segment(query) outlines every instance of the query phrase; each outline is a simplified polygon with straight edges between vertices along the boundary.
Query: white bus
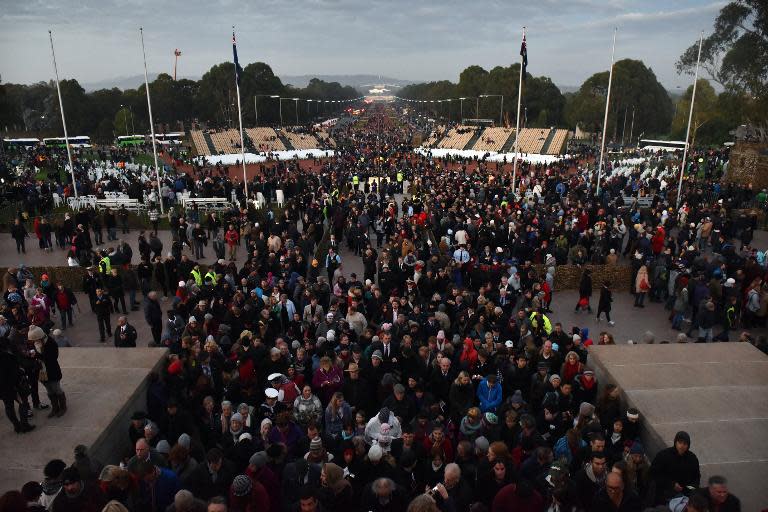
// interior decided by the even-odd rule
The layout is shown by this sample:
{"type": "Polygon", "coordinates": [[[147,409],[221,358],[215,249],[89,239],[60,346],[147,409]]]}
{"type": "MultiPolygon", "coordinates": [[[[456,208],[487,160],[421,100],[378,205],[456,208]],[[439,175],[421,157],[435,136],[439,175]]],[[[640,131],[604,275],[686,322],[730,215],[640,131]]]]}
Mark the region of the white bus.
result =
{"type": "MultiPolygon", "coordinates": [[[[73,136],[68,138],[69,146],[75,148],[88,148],[92,147],[90,137],[86,136],[73,136]]],[[[65,148],[67,139],[63,137],[59,138],[43,138],[43,145],[47,147],[65,148]]]]}
{"type": "Polygon", "coordinates": [[[178,145],[182,144],[184,137],[184,133],[180,132],[171,132],[173,133],[160,134],[156,134],[156,139],[159,144],[164,145],[178,145]]]}
{"type": "Polygon", "coordinates": [[[639,142],[639,149],[654,151],[665,151],[669,152],[680,151],[684,151],[686,145],[686,141],[667,141],[661,140],[641,139],[639,142]]]}
{"type": "Polygon", "coordinates": [[[40,140],[36,138],[3,138],[3,145],[6,147],[23,147],[28,148],[37,146],[40,144],[40,140]]]}

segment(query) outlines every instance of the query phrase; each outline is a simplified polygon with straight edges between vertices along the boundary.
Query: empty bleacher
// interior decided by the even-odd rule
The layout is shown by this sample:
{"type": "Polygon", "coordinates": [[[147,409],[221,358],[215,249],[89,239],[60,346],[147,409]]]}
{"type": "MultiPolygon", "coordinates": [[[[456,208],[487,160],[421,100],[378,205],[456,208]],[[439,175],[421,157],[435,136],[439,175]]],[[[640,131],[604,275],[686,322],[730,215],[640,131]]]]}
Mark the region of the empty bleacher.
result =
{"type": "Polygon", "coordinates": [[[565,153],[565,146],[567,141],[568,133],[568,129],[552,129],[553,133],[550,138],[550,143],[542,149],[543,154],[558,155],[565,153]]]}
{"type": "Polygon", "coordinates": [[[292,146],[297,150],[305,150],[316,149],[318,146],[318,141],[312,134],[296,133],[290,131],[284,130],[283,134],[289,141],[292,146]]]}
{"type": "Polygon", "coordinates": [[[207,156],[211,155],[211,149],[208,144],[202,131],[200,130],[191,130],[191,137],[197,154],[203,156],[207,156]]]}
{"type": "Polygon", "coordinates": [[[470,126],[461,126],[461,125],[454,128],[451,128],[443,139],[439,141],[437,148],[463,150],[475,134],[477,128],[470,126]]]}
{"type": "Polygon", "coordinates": [[[493,128],[486,128],[482,133],[479,140],[474,145],[471,149],[479,151],[500,152],[505,145],[508,139],[513,135],[515,130],[513,128],[495,127],[493,128]]]}
{"type": "Polygon", "coordinates": [[[223,130],[224,131],[208,132],[214,145],[214,148],[217,154],[230,154],[240,152],[240,134],[238,130],[233,129],[223,130]]]}
{"type": "Polygon", "coordinates": [[[434,129],[426,140],[422,145],[429,147],[435,147],[445,134],[446,130],[446,126],[440,125],[434,129]]]}
{"type": "Polygon", "coordinates": [[[519,153],[540,154],[546,140],[549,135],[550,129],[532,128],[521,128],[518,144],[517,142],[519,153]]]}
{"type": "Polygon", "coordinates": [[[321,130],[315,133],[316,137],[320,141],[321,145],[326,145],[331,147],[335,147],[336,145],[335,141],[330,136],[327,132],[321,130]]]}
{"type": "Polygon", "coordinates": [[[278,137],[274,129],[266,127],[257,127],[255,128],[246,128],[245,131],[252,141],[256,149],[261,152],[282,151],[286,150],[286,148],[282,141],[278,137]]]}

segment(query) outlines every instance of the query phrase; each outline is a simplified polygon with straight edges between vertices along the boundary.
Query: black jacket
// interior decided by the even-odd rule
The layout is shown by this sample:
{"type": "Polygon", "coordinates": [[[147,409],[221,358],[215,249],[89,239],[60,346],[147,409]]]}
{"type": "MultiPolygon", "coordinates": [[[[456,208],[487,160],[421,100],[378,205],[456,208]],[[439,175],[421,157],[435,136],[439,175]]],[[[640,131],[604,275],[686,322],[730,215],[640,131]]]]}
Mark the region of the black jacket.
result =
{"type": "Polygon", "coordinates": [[[681,457],[674,446],[660,451],[653,460],[650,470],[651,478],[656,482],[656,497],[655,504],[673,497],[676,493],[673,485],[677,483],[684,488],[688,486],[699,488],[701,476],[698,458],[688,449],[681,457]]]}
{"type": "Polygon", "coordinates": [[[136,347],[137,336],[137,332],[135,328],[129,324],[125,324],[125,340],[121,336],[123,328],[119,326],[115,329],[114,336],[114,343],[115,347],[136,347]]]}
{"type": "Polygon", "coordinates": [[[51,338],[47,338],[43,345],[42,354],[40,355],[40,359],[45,365],[49,381],[60,381],[62,378],[62,373],[61,368],[58,362],[59,348],[56,342],[51,338]]]}

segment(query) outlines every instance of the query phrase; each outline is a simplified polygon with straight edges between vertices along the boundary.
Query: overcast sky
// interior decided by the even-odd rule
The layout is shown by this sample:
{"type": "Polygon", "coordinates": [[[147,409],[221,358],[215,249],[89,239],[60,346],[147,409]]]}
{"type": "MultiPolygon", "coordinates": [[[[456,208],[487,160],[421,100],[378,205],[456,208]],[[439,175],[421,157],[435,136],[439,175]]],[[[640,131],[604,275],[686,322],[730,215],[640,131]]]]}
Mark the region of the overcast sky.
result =
{"type": "Polygon", "coordinates": [[[474,63],[489,69],[497,65],[508,65],[518,59],[522,24],[528,26],[529,73],[550,76],[558,85],[578,85],[591,74],[609,67],[612,27],[618,27],[616,58],[642,59],[669,89],[690,84],[691,77],[677,75],[673,65],[684,49],[695,41],[701,29],[711,33],[713,20],[725,1],[691,0],[441,0],[373,0],[254,0],[89,0],[67,1],[43,0],[0,0],[0,75],[3,82],[29,83],[53,78],[48,29],[53,30],[60,76],[88,83],[143,73],[137,27],[144,27],[149,72],[172,72],[174,48],[182,50],[178,73],[183,76],[199,76],[216,63],[231,59],[231,24],[236,24],[240,64],[258,61],[269,63],[277,75],[371,73],[412,80],[457,80],[461,70],[474,63]]]}

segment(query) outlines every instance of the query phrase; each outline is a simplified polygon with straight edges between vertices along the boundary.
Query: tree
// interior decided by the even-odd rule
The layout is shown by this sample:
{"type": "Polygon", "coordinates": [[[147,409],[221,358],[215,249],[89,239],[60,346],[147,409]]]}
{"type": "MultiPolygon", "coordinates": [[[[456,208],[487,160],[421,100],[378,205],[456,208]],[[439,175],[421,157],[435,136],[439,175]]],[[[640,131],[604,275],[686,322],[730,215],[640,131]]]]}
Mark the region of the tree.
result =
{"type": "MultiPolygon", "coordinates": [[[[719,116],[719,105],[717,93],[705,78],[698,80],[693,116],[691,121],[690,144],[694,145],[701,130],[701,142],[708,143],[713,141],[713,134],[711,128],[716,127],[713,123],[719,116]]],[[[676,112],[672,122],[671,136],[678,140],[684,140],[686,133],[693,88],[692,84],[677,102],[676,112]]]]}
{"type": "MultiPolygon", "coordinates": [[[[742,112],[743,116],[734,120],[732,127],[746,120],[755,123],[765,123],[768,116],[768,3],[764,0],[737,0],[729,3],[721,9],[714,23],[714,32],[703,39],[701,57],[701,69],[714,81],[722,86],[731,95],[725,99],[733,106],[739,105],[738,111],[742,112]]],[[[698,52],[698,41],[689,47],[680,57],[676,65],[679,73],[694,74],[698,52]]],[[[727,115],[734,113],[731,110],[723,113],[727,115]]]]}
{"type": "MultiPolygon", "coordinates": [[[[668,93],[658,81],[652,70],[644,65],[643,61],[627,59],[615,62],[607,129],[614,139],[623,138],[626,128],[623,121],[626,112],[628,116],[634,107],[635,113],[634,134],[668,134],[673,112],[673,105],[668,93]]],[[[570,97],[570,102],[566,110],[566,117],[571,125],[577,125],[588,131],[600,131],[602,127],[609,76],[608,70],[593,75],[584,82],[577,93],[570,97]]]]}
{"type": "MultiPolygon", "coordinates": [[[[722,8],[714,24],[714,32],[703,40],[701,66],[710,78],[725,88],[734,88],[745,92],[756,98],[765,94],[768,81],[768,4],[763,0],[737,0],[729,3],[722,8]]],[[[678,71],[693,75],[698,53],[698,40],[682,54],[676,65],[678,71]]]]}

